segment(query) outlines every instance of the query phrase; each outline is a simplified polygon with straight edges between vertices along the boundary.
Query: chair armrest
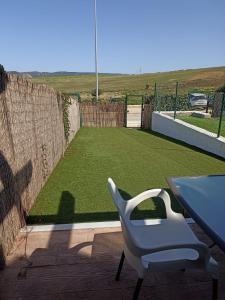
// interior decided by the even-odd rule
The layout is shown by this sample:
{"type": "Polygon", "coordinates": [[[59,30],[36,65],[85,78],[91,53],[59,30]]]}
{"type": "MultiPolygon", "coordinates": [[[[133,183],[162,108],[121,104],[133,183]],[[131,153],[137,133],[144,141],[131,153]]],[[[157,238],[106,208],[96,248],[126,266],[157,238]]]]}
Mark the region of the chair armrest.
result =
{"type": "Polygon", "coordinates": [[[126,217],[128,217],[130,220],[130,216],[135,207],[137,206],[144,201],[148,199],[153,197],[157,197],[161,198],[164,202],[166,211],[167,218],[172,219],[179,217],[181,215],[173,211],[171,207],[171,200],[169,195],[165,190],[161,189],[152,189],[143,192],[131,199],[126,201],[126,207],[125,211],[126,217]]]}
{"type": "Polygon", "coordinates": [[[199,257],[198,259],[203,261],[207,263],[210,257],[210,252],[206,244],[205,244],[200,241],[197,242],[189,243],[167,244],[152,248],[149,249],[145,248],[139,248],[141,252],[140,254],[141,256],[145,255],[159,252],[169,250],[184,249],[191,249],[195,250],[199,253],[199,257]]]}
{"type": "Polygon", "coordinates": [[[166,213],[168,219],[172,219],[183,218],[183,215],[175,212],[172,210],[171,201],[171,199],[168,193],[163,189],[161,189],[161,191],[159,195],[159,197],[163,200],[165,205],[166,213]]]}
{"type": "Polygon", "coordinates": [[[164,245],[154,249],[154,252],[169,250],[178,249],[186,248],[191,249],[198,251],[200,256],[204,255],[209,255],[209,250],[206,244],[203,243],[199,241],[198,242],[188,243],[173,244],[169,245],[164,245]]]}
{"type": "Polygon", "coordinates": [[[125,214],[128,219],[130,219],[130,216],[132,212],[135,208],[136,207],[141,203],[146,200],[153,197],[158,197],[161,191],[161,189],[150,189],[152,190],[147,190],[139,194],[138,195],[131,199],[126,201],[126,205],[125,214]]]}

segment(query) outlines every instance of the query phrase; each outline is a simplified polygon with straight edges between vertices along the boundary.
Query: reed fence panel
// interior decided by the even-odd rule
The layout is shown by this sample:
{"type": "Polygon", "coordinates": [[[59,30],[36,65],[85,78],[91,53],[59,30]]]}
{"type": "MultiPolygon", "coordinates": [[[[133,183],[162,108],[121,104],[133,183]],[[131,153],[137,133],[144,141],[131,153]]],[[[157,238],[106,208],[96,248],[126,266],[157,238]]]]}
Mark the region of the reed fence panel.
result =
{"type": "MultiPolygon", "coordinates": [[[[0,64],[0,174],[0,269],[4,267],[6,255],[10,252],[20,228],[25,224],[27,215],[36,198],[42,187],[58,162],[63,155],[66,147],[63,118],[63,100],[61,94],[50,88],[44,85],[33,84],[29,79],[19,76],[6,73],[0,64]]],[[[69,109],[69,118],[78,118],[79,110],[79,105],[75,104],[71,104],[71,112],[69,109]]],[[[79,128],[79,124],[72,125],[73,137],[79,128]]]]}
{"type": "Polygon", "coordinates": [[[81,103],[80,107],[81,111],[81,118],[82,126],[85,127],[123,127],[124,125],[125,111],[125,105],[122,103],[98,103],[94,104],[90,103],[81,103]]]}

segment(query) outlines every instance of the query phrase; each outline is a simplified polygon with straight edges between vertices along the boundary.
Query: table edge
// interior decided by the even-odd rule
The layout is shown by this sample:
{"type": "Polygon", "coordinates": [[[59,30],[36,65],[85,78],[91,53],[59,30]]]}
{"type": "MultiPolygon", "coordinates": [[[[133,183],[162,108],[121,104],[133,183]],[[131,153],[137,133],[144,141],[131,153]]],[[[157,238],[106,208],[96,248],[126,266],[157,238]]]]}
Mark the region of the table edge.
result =
{"type": "MultiPolygon", "coordinates": [[[[216,244],[225,252],[225,241],[224,241],[211,229],[193,209],[189,206],[185,200],[178,191],[172,182],[173,179],[184,178],[186,177],[166,177],[166,180],[172,192],[176,199],[183,208],[187,211],[190,216],[216,244]]],[[[185,176],[188,178],[193,177],[191,176],[185,176]]],[[[208,175],[211,176],[218,176],[216,175],[208,175]]],[[[225,176],[223,175],[217,175],[220,176],[225,176]]],[[[198,177],[202,177],[204,176],[200,176],[198,177]]]]}

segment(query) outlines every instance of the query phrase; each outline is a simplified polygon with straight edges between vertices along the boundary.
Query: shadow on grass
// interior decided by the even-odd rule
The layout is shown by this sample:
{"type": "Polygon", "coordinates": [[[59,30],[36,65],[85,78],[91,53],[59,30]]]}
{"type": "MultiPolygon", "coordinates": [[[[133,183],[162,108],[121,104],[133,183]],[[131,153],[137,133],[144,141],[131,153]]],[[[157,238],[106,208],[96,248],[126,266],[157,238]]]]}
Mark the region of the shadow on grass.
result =
{"type": "MultiPolygon", "coordinates": [[[[197,147],[191,145],[182,141],[175,139],[151,130],[142,129],[138,129],[136,130],[141,131],[145,133],[150,134],[153,136],[163,139],[181,146],[183,146],[193,151],[196,151],[200,153],[208,155],[217,159],[221,161],[225,162],[225,158],[223,158],[217,155],[210,152],[208,152],[197,147]]],[[[182,150],[174,149],[170,148],[172,149],[164,148],[165,149],[159,148],[159,150],[165,150],[184,151],[182,148],[182,150]]],[[[156,149],[155,147],[154,149],[156,149]]]]}
{"type": "MultiPolygon", "coordinates": [[[[62,224],[83,222],[114,221],[119,220],[117,211],[99,212],[76,213],[75,205],[76,203],[75,197],[68,191],[63,191],[61,195],[60,202],[57,214],[53,215],[32,215],[27,218],[27,224],[62,224]]],[[[163,200],[159,198],[153,198],[145,201],[147,206],[148,201],[152,201],[154,209],[150,208],[146,209],[146,207],[140,208],[140,206],[136,207],[131,215],[131,219],[151,219],[166,218],[165,206],[163,200]]],[[[177,212],[181,212],[181,208],[175,199],[173,198],[169,189],[166,189],[171,196],[172,206],[173,210],[177,212]]],[[[123,190],[119,189],[122,196],[126,201],[132,198],[130,194],[123,190]]]]}

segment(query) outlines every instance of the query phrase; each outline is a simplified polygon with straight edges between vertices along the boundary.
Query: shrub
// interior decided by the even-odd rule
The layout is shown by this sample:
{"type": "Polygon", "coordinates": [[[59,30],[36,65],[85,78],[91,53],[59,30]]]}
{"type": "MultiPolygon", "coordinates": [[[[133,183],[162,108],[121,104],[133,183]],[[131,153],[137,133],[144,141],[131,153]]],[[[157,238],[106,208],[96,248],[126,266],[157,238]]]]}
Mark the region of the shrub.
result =
{"type": "Polygon", "coordinates": [[[215,91],[217,92],[221,92],[225,93],[225,83],[224,85],[220,87],[215,91]]]}
{"type": "MultiPolygon", "coordinates": [[[[93,91],[92,89],[91,95],[94,97],[96,97],[96,89],[94,89],[93,91]]],[[[98,94],[99,96],[103,93],[101,89],[98,89],[98,94]]]]}

